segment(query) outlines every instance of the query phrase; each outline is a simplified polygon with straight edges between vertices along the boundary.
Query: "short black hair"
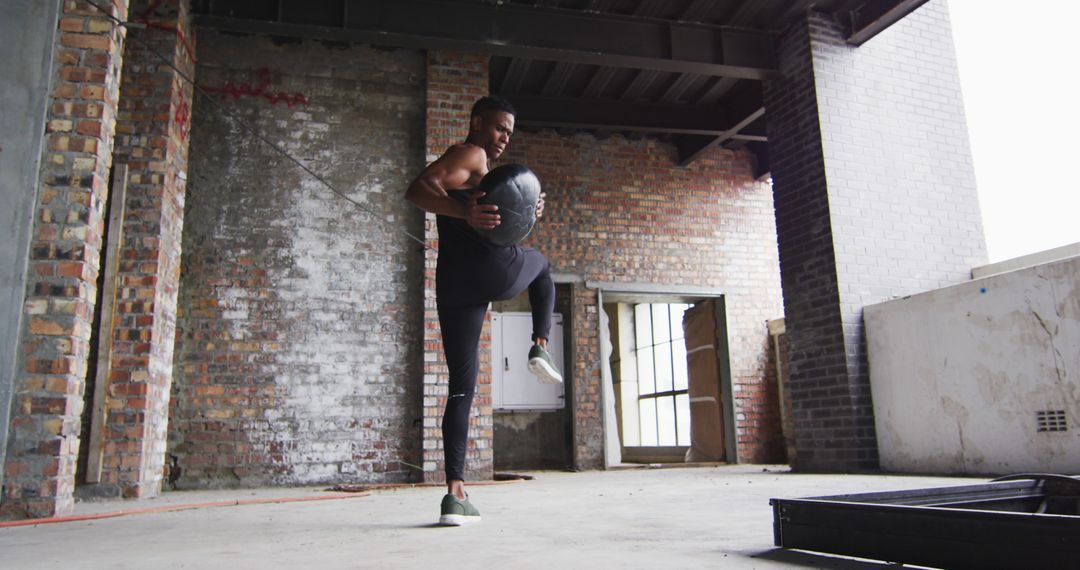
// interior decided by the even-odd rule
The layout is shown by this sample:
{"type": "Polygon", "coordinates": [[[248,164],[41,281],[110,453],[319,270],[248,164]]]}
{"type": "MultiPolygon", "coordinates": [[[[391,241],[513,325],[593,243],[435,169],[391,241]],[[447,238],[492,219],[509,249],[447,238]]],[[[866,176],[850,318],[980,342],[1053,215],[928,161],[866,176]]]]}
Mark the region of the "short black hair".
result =
{"type": "Polygon", "coordinates": [[[470,117],[481,116],[490,111],[497,111],[504,112],[516,117],[516,111],[510,102],[498,96],[484,96],[475,102],[472,108],[470,117]]]}

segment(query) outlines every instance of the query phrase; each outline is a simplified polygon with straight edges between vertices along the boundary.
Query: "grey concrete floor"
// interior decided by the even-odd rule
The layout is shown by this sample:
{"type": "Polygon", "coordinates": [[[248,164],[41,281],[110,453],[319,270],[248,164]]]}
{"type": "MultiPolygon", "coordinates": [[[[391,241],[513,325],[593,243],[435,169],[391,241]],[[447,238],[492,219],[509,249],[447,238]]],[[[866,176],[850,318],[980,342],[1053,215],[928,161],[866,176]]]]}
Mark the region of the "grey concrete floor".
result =
{"type": "Polygon", "coordinates": [[[790,473],[784,466],[721,466],[622,470],[576,473],[536,472],[532,481],[470,487],[471,496],[484,518],[480,524],[452,529],[435,526],[443,488],[417,487],[376,490],[364,496],[332,494],[313,488],[172,492],[151,500],[80,503],[75,514],[89,514],[227,501],[241,501],[237,506],[212,506],[168,512],[138,513],[100,519],[0,529],[0,567],[7,569],[70,568],[396,568],[438,570],[457,568],[742,568],[804,568],[855,569],[881,568],[882,564],[774,548],[770,499],[970,484],[984,479],[882,475],[823,475],[790,473]],[[246,501],[327,497],[331,500],[251,504],[246,501]]]}

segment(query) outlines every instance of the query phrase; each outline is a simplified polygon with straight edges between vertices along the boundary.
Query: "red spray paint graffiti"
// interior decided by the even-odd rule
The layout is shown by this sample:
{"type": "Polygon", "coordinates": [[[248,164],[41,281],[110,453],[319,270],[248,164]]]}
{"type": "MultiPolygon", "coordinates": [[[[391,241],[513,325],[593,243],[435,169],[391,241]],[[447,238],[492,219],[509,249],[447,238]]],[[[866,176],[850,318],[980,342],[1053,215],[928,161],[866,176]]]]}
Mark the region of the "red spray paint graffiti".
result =
{"type": "Polygon", "coordinates": [[[266,68],[261,68],[256,71],[257,77],[257,84],[245,83],[235,84],[227,81],[223,87],[217,87],[201,86],[205,91],[225,94],[238,99],[243,96],[263,98],[269,101],[273,105],[279,102],[284,102],[290,109],[298,104],[308,105],[308,99],[301,93],[288,94],[280,91],[275,93],[268,90],[271,80],[271,71],[266,68]]]}
{"type": "Polygon", "coordinates": [[[186,97],[181,93],[181,98],[174,115],[174,119],[180,130],[180,134],[181,140],[186,140],[190,130],[188,123],[190,116],[190,108],[186,97]]]}

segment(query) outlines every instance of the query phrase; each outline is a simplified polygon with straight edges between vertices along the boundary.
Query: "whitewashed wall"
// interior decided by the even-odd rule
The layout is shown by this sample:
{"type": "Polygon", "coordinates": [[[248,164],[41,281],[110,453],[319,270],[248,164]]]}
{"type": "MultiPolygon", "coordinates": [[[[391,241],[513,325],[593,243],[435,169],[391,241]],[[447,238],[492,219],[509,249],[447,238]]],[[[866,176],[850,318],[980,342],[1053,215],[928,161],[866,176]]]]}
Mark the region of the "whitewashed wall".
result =
{"type": "Polygon", "coordinates": [[[1080,473],[1080,257],[1073,258],[974,280],[967,283],[865,307],[864,311],[878,445],[882,469],[891,471],[954,474],[998,474],[1024,472],[1080,473]],[[1066,431],[1039,431],[1039,412],[1064,411],[1066,431]]]}

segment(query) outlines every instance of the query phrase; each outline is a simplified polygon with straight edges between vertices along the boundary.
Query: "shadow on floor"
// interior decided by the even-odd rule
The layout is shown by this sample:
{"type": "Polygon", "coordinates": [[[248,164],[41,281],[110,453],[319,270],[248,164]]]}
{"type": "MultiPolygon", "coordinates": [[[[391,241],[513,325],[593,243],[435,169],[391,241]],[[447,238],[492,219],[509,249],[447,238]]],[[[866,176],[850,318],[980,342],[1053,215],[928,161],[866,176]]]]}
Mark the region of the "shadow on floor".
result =
{"type": "Polygon", "coordinates": [[[860,570],[879,569],[883,567],[892,567],[897,566],[889,562],[852,558],[790,549],[776,548],[751,555],[756,559],[766,560],[792,566],[821,569],[860,570]]]}

